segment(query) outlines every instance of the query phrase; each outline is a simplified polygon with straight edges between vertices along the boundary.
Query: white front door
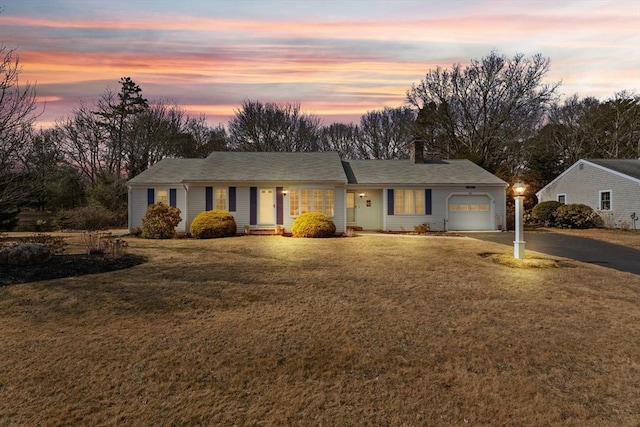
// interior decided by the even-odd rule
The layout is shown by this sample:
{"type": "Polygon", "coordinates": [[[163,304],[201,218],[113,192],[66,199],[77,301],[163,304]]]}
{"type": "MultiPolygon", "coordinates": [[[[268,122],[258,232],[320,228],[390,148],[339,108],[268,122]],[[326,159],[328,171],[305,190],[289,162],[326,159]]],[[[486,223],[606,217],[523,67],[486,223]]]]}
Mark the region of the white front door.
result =
{"type": "Polygon", "coordinates": [[[275,224],[275,192],[276,192],[274,188],[261,188],[259,191],[259,218],[258,223],[261,225],[271,225],[275,224]]]}

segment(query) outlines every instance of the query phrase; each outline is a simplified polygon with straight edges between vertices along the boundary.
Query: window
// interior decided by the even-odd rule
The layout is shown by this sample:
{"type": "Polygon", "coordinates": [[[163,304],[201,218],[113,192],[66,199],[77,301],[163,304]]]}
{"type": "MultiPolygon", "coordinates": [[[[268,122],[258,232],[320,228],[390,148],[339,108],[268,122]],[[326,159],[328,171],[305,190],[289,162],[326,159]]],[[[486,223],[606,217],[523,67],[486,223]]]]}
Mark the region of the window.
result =
{"type": "Polygon", "coordinates": [[[566,194],[560,194],[557,196],[557,200],[559,203],[566,204],[566,194]]]}
{"type": "Polygon", "coordinates": [[[425,215],[425,209],[424,190],[411,190],[395,189],[395,214],[400,215],[425,215]]]}
{"type": "Polygon", "coordinates": [[[313,189],[313,211],[316,212],[320,212],[324,213],[323,206],[324,199],[323,194],[323,190],[319,189],[315,189],[314,191],[313,189]]]}
{"type": "Polygon", "coordinates": [[[606,190],[608,191],[600,191],[599,194],[599,209],[605,211],[611,210],[611,190],[606,190]]]}
{"type": "Polygon", "coordinates": [[[168,192],[169,191],[163,190],[157,190],[156,193],[156,203],[162,203],[166,205],[169,205],[168,192]]]}
{"type": "Polygon", "coordinates": [[[335,198],[333,189],[291,189],[288,194],[290,207],[289,211],[291,216],[296,216],[302,213],[313,212],[321,212],[328,216],[333,216],[335,207],[335,198]]]}
{"type": "Polygon", "coordinates": [[[299,215],[300,211],[300,205],[299,190],[290,190],[289,192],[290,206],[290,214],[291,216],[295,216],[299,215]]]}
{"type": "Polygon", "coordinates": [[[216,188],[215,191],[215,209],[218,210],[225,210],[227,209],[226,202],[227,196],[227,192],[226,188],[216,188]]]}
{"type": "Polygon", "coordinates": [[[324,214],[331,217],[334,215],[334,205],[335,199],[334,194],[334,190],[330,189],[327,189],[323,192],[325,193],[324,200],[324,214]]]}
{"type": "Polygon", "coordinates": [[[311,190],[307,189],[303,189],[302,191],[301,189],[301,208],[300,212],[302,213],[306,213],[311,211],[311,190]]]}

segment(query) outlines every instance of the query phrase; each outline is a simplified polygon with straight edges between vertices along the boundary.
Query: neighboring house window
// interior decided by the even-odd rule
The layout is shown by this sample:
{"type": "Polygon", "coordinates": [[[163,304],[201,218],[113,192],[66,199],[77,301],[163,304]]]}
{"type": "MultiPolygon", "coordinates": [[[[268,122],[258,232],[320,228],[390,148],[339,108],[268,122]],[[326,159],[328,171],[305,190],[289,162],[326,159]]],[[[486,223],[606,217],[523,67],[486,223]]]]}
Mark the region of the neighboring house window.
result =
{"type": "Polygon", "coordinates": [[[424,190],[402,189],[395,189],[395,201],[394,206],[395,210],[394,214],[399,215],[425,215],[425,202],[424,197],[425,193],[424,190]]]}
{"type": "Polygon", "coordinates": [[[313,212],[321,212],[328,216],[333,216],[335,208],[335,199],[334,190],[330,189],[294,189],[289,191],[290,211],[290,216],[296,216],[302,213],[313,212]]]}
{"type": "Polygon", "coordinates": [[[166,205],[169,205],[168,191],[164,190],[157,190],[156,193],[156,203],[162,203],[166,205]]]}
{"type": "Polygon", "coordinates": [[[606,190],[608,191],[600,191],[599,194],[599,209],[605,211],[611,210],[611,190],[606,190]]]}
{"type": "Polygon", "coordinates": [[[559,194],[557,197],[558,202],[563,203],[561,204],[566,204],[566,194],[559,194]]]}
{"type": "Polygon", "coordinates": [[[216,188],[215,191],[215,209],[218,210],[226,210],[227,208],[227,192],[226,188],[216,188]]]}

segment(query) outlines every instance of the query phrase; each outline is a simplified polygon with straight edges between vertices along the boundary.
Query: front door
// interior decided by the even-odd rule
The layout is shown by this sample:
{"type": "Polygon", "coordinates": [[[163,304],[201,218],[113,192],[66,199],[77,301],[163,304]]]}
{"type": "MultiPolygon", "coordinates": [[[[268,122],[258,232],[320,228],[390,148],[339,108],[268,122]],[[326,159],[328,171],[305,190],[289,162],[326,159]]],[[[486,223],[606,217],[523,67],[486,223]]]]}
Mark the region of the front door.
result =
{"type": "Polygon", "coordinates": [[[355,192],[348,191],[346,194],[347,198],[346,200],[346,204],[347,224],[356,224],[356,199],[355,192]]]}
{"type": "Polygon", "coordinates": [[[275,224],[275,188],[261,188],[259,192],[259,221],[258,221],[260,225],[271,225],[275,224]]]}

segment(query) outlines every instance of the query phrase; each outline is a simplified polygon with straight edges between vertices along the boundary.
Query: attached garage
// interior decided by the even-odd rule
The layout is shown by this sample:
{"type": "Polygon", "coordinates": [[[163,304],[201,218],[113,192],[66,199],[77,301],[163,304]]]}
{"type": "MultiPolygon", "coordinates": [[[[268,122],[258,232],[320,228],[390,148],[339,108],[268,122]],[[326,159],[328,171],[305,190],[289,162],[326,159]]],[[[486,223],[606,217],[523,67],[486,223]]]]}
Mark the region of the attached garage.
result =
{"type": "Polygon", "coordinates": [[[473,231],[490,230],[494,230],[492,218],[492,199],[487,195],[451,195],[448,200],[448,207],[447,230],[456,231],[475,230],[473,231]]]}

